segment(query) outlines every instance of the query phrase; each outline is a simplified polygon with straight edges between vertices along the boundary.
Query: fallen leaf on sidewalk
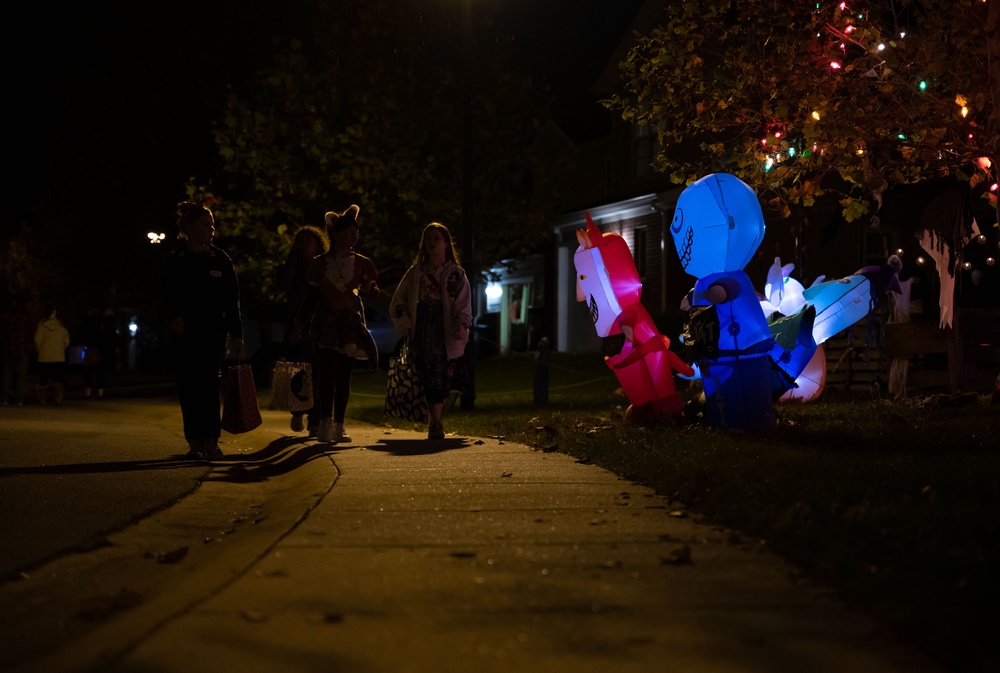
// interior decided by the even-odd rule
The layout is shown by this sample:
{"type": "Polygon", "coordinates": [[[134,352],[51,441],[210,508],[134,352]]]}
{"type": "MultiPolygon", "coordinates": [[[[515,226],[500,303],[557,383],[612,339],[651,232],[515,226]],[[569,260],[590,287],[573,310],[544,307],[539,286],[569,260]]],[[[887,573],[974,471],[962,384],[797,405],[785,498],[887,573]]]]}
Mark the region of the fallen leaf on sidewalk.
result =
{"type": "Polygon", "coordinates": [[[670,564],[677,565],[692,564],[692,558],[691,549],[689,545],[685,545],[672,551],[668,557],[660,557],[661,563],[665,565],[670,564]]]}
{"type": "Polygon", "coordinates": [[[154,558],[158,563],[165,564],[170,564],[177,563],[187,556],[189,549],[187,545],[167,552],[150,552],[148,551],[143,554],[143,558],[154,558]]]}
{"type": "Polygon", "coordinates": [[[248,621],[260,623],[268,621],[268,614],[250,610],[241,610],[239,615],[248,621]]]}

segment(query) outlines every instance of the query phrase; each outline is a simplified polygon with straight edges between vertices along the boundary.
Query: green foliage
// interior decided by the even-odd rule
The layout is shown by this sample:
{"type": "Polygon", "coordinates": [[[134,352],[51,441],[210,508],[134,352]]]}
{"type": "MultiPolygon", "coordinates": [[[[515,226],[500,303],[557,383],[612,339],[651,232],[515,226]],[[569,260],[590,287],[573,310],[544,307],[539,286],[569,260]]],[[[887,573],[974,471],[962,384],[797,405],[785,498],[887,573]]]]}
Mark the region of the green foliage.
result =
{"type": "Polygon", "coordinates": [[[849,222],[877,209],[877,196],[886,186],[960,171],[984,155],[994,161],[999,129],[993,116],[992,76],[987,47],[987,3],[975,0],[853,0],[842,10],[840,2],[787,2],[780,0],[712,0],[706,3],[668,3],[658,27],[642,36],[621,66],[625,90],[604,103],[628,120],[656,127],[662,147],[655,166],[678,184],[687,184],[711,172],[731,172],[745,181],[782,216],[793,206],[809,206],[825,194],[838,199],[849,222]]]}
{"type": "Polygon", "coordinates": [[[433,220],[445,223],[459,240],[463,231],[463,95],[471,95],[472,199],[477,259],[463,263],[476,270],[537,243],[544,234],[557,192],[549,181],[557,154],[544,144],[544,108],[537,94],[523,80],[506,69],[494,44],[473,44],[471,56],[462,52],[461,4],[424,0],[401,7],[383,0],[373,0],[347,10],[342,3],[316,3],[312,29],[298,39],[277,39],[273,64],[262,70],[245,90],[231,92],[225,114],[214,130],[222,166],[222,178],[209,185],[200,180],[192,181],[192,191],[210,189],[223,200],[219,207],[220,232],[240,250],[234,259],[242,269],[251,269],[257,297],[273,298],[273,266],[284,257],[297,227],[322,224],[324,212],[359,204],[361,231],[359,249],[374,259],[387,282],[399,277],[415,256],[422,227],[433,220]],[[464,66],[474,57],[474,66],[467,81],[464,66]]]}

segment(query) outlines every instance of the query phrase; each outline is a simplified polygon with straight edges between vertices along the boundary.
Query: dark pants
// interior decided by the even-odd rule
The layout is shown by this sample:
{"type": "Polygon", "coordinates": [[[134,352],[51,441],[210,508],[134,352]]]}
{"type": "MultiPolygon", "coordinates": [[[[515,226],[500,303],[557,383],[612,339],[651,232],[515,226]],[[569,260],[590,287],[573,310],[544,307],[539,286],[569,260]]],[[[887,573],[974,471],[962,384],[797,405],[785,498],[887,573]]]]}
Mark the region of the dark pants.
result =
{"type": "Polygon", "coordinates": [[[318,348],[316,352],[316,357],[313,372],[316,384],[315,389],[318,395],[318,399],[316,405],[321,417],[332,417],[334,422],[343,423],[350,394],[350,385],[354,359],[331,349],[318,348]]]}
{"type": "Polygon", "coordinates": [[[65,380],[66,362],[38,362],[38,368],[39,384],[43,386],[51,382],[57,384],[62,384],[65,380]]]}
{"type": "Polygon", "coordinates": [[[85,365],[83,370],[84,384],[86,388],[97,388],[102,389],[106,386],[105,366],[103,362],[99,362],[91,365],[85,365]]]}
{"type": "Polygon", "coordinates": [[[221,373],[225,357],[226,335],[205,336],[185,334],[181,335],[171,334],[172,354],[183,420],[184,436],[189,442],[193,441],[219,438],[221,431],[220,403],[221,373]]]}

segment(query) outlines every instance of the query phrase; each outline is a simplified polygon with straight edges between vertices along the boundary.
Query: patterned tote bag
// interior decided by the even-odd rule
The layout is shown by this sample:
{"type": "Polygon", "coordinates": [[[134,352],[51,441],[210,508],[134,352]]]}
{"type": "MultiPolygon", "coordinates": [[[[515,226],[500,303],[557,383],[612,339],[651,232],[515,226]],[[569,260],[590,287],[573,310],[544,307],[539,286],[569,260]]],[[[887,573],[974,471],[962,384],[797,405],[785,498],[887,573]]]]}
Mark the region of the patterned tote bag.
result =
{"type": "Polygon", "coordinates": [[[417,374],[408,338],[403,339],[396,353],[390,358],[387,382],[387,391],[384,409],[386,415],[418,423],[427,423],[428,419],[427,404],[417,374]]]}

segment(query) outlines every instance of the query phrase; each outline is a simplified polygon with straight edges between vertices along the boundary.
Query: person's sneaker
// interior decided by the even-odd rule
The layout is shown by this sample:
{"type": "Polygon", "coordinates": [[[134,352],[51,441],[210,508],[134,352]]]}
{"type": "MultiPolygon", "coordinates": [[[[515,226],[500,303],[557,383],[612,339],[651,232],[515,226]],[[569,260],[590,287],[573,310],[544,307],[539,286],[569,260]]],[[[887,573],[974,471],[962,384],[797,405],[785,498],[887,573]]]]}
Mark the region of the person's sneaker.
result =
{"type": "Polygon", "coordinates": [[[189,449],[186,455],[187,458],[193,460],[205,460],[206,456],[204,452],[204,440],[197,440],[189,443],[189,449]]]}
{"type": "Polygon", "coordinates": [[[335,432],[333,420],[329,418],[325,418],[320,421],[319,429],[317,435],[317,441],[324,443],[329,443],[334,441],[335,432]]]}
{"type": "Polygon", "coordinates": [[[294,432],[302,432],[305,426],[303,416],[302,414],[292,414],[290,422],[290,429],[294,432]]]}
{"type": "Polygon", "coordinates": [[[212,460],[221,458],[225,455],[218,446],[218,440],[216,439],[206,440],[206,444],[203,450],[206,459],[212,460]]]}
{"type": "Polygon", "coordinates": [[[346,442],[352,442],[351,437],[346,434],[342,423],[333,423],[333,440],[335,443],[346,442]]]}
{"type": "Polygon", "coordinates": [[[445,433],[443,428],[443,424],[437,424],[429,427],[428,434],[428,439],[445,439],[445,433]]]}

